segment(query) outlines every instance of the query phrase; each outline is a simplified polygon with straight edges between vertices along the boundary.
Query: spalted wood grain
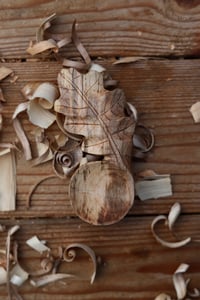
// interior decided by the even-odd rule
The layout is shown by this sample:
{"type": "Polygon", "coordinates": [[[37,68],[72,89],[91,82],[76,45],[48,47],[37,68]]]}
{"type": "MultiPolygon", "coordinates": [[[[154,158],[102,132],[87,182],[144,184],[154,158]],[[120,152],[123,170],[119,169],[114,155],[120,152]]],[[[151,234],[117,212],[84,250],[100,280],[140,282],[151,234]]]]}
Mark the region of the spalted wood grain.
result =
{"type": "MultiPolygon", "coordinates": [[[[166,213],[174,202],[178,201],[182,204],[184,213],[196,213],[200,211],[199,189],[200,177],[199,173],[200,161],[199,141],[200,125],[193,122],[189,109],[192,104],[199,100],[200,90],[199,80],[200,76],[199,60],[149,60],[125,65],[112,66],[105,63],[113,78],[120,81],[120,87],[124,89],[128,101],[134,104],[138,110],[141,123],[151,127],[155,135],[155,147],[147,156],[146,162],[133,162],[132,170],[134,174],[149,167],[160,173],[170,173],[172,178],[173,197],[147,201],[143,203],[136,199],[130,214],[149,214],[166,213]]],[[[26,217],[47,216],[61,216],[74,215],[68,196],[68,183],[59,179],[50,179],[39,186],[33,195],[31,208],[27,211],[25,204],[30,190],[35,183],[42,178],[53,173],[51,162],[37,167],[31,167],[29,162],[25,162],[21,154],[17,154],[18,158],[17,167],[17,210],[12,213],[1,213],[1,217],[14,216],[26,217]]],[[[11,116],[17,104],[24,100],[19,90],[28,82],[38,80],[56,82],[56,77],[61,65],[55,62],[25,62],[5,64],[13,69],[19,77],[15,84],[11,84],[8,77],[1,85],[7,100],[4,110],[4,127],[2,137],[3,141],[13,141],[16,137],[12,127],[11,116]]],[[[30,133],[33,128],[27,120],[25,113],[22,117],[24,121],[25,129],[30,137],[30,133]]],[[[50,135],[58,133],[55,124],[50,131],[50,135]]]]}
{"type": "MultiPolygon", "coordinates": [[[[27,57],[25,50],[28,45],[30,40],[34,40],[36,30],[43,19],[53,13],[57,13],[58,17],[53,27],[49,32],[59,37],[69,36],[73,20],[77,19],[79,25],[78,29],[82,40],[92,56],[118,56],[135,55],[144,56],[199,55],[200,47],[200,39],[199,35],[200,27],[200,3],[198,0],[194,1],[172,0],[167,1],[161,0],[157,1],[151,0],[127,1],[129,0],[119,1],[111,0],[105,1],[97,0],[93,1],[87,0],[70,1],[36,0],[23,0],[13,1],[1,1],[0,8],[0,54],[2,58],[21,57],[27,57]]],[[[73,47],[69,47],[69,50],[64,49],[63,54],[66,56],[73,56],[77,54],[73,47]]]]}
{"type": "MultiPolygon", "coordinates": [[[[183,248],[173,250],[162,247],[154,240],[150,230],[150,225],[152,221],[153,217],[136,217],[134,218],[128,218],[120,223],[110,226],[92,226],[84,223],[76,219],[51,219],[11,221],[2,221],[1,223],[7,225],[7,228],[16,223],[20,225],[20,229],[15,235],[14,239],[18,241],[19,245],[19,259],[22,266],[27,270],[38,270],[41,258],[40,254],[29,248],[25,243],[26,240],[36,234],[39,238],[47,241],[47,245],[51,248],[54,255],[57,256],[57,249],[60,245],[64,247],[74,242],[85,243],[92,248],[95,252],[99,262],[97,276],[92,286],[89,282],[92,271],[92,263],[88,256],[82,251],[78,251],[75,261],[71,263],[65,263],[61,268],[62,271],[72,273],[80,277],[79,279],[69,280],[65,280],[39,288],[32,288],[29,283],[24,284],[19,290],[24,299],[29,300],[35,299],[39,300],[68,299],[86,300],[99,299],[116,299],[153,300],[158,293],[164,292],[175,296],[172,280],[172,275],[180,263],[188,263],[190,266],[185,278],[191,278],[190,287],[199,287],[200,274],[199,271],[200,264],[198,258],[199,244],[194,242],[183,248]]],[[[200,220],[198,216],[181,216],[175,228],[177,234],[181,239],[191,235],[194,239],[200,239],[200,234],[199,230],[200,224],[200,220]]],[[[170,239],[162,224],[158,227],[160,236],[170,239]]],[[[2,300],[6,299],[6,287],[0,286],[0,296],[2,300]]],[[[4,248],[6,233],[1,233],[0,248],[4,248]]]]}

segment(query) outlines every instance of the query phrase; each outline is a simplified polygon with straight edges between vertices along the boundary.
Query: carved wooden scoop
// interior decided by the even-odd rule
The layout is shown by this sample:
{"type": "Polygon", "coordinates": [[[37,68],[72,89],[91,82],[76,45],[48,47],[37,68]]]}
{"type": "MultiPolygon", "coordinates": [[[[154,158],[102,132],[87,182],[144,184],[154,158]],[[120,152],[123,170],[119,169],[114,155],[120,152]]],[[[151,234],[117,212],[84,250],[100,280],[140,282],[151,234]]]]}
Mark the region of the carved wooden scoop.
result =
{"type": "Polygon", "coordinates": [[[80,218],[92,224],[112,224],[122,219],[131,207],[134,200],[134,182],[129,170],[130,161],[132,152],[132,141],[135,128],[135,122],[133,114],[129,107],[122,90],[118,88],[111,90],[105,89],[104,73],[95,71],[90,69],[86,74],[79,73],[75,68],[63,68],[58,76],[58,84],[60,92],[60,98],[55,101],[55,111],[65,116],[63,129],[70,138],[63,150],[67,154],[69,144],[70,148],[71,161],[66,160],[69,168],[65,166],[64,173],[69,175],[73,174],[70,182],[70,196],[73,208],[80,218]],[[77,155],[73,157],[73,151],[81,151],[82,155],[77,155]]]}

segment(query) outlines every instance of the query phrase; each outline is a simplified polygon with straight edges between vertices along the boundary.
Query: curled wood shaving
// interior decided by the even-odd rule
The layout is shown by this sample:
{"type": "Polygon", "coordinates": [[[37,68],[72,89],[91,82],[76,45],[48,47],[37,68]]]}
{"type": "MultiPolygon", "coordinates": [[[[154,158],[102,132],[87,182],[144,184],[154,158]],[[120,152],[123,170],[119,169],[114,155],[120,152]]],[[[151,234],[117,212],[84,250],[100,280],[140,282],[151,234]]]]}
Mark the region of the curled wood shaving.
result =
{"type": "Polygon", "coordinates": [[[57,150],[54,154],[53,164],[53,168],[55,172],[60,178],[64,178],[72,173],[79,165],[83,156],[83,153],[81,149],[80,144],[75,141],[71,139],[69,139],[65,145],[57,150]]]}
{"type": "Polygon", "coordinates": [[[66,38],[58,42],[52,39],[45,40],[44,37],[45,30],[49,28],[51,25],[51,23],[50,22],[55,19],[56,15],[57,14],[53,14],[44,20],[42,22],[36,33],[36,41],[35,43],[31,42],[27,50],[26,50],[29,54],[33,56],[38,54],[50,51],[56,53],[60,50],[58,49],[70,43],[72,39],[66,38]]]}
{"type": "Polygon", "coordinates": [[[80,40],[77,34],[76,28],[77,22],[76,24],[76,19],[73,23],[72,30],[72,40],[76,47],[79,52],[83,58],[85,62],[88,66],[91,64],[91,59],[88,53],[83,45],[80,40]]]}
{"type": "Polygon", "coordinates": [[[169,227],[170,232],[173,228],[173,226],[179,215],[181,210],[180,208],[180,204],[178,203],[176,203],[171,207],[168,217],[161,215],[157,216],[153,221],[151,225],[151,230],[153,235],[158,242],[162,245],[166,247],[173,248],[178,248],[186,245],[191,242],[191,237],[189,237],[183,240],[175,242],[169,242],[164,240],[159,237],[155,231],[155,225],[161,221],[164,221],[164,224],[169,227]]]}
{"type": "Polygon", "coordinates": [[[188,296],[192,298],[198,298],[200,295],[200,290],[196,288],[194,288],[192,292],[190,291],[187,292],[188,296]]]}
{"type": "MultiPolygon", "coordinates": [[[[148,128],[142,124],[137,124],[136,126],[135,133],[133,137],[133,146],[141,152],[141,154],[148,152],[152,149],[155,143],[155,140],[153,132],[148,128]]],[[[137,154],[139,158],[140,157],[138,152],[134,155],[137,157],[137,154]]],[[[137,121],[137,118],[136,119],[137,121]]]]}
{"type": "Polygon", "coordinates": [[[90,283],[93,284],[94,280],[95,280],[97,267],[97,262],[95,253],[91,248],[84,244],[78,243],[74,243],[66,247],[63,253],[63,257],[64,261],[69,262],[73,261],[74,260],[76,256],[76,251],[75,253],[74,248],[79,248],[83,250],[89,255],[92,260],[93,264],[93,268],[94,268],[91,278],[90,283]]]}
{"type": "Polygon", "coordinates": [[[42,107],[43,106],[38,105],[38,102],[36,101],[31,101],[27,109],[27,112],[30,122],[35,125],[46,129],[52,125],[55,121],[56,120],[56,116],[52,113],[42,107]]]}
{"type": "Polygon", "coordinates": [[[59,95],[59,94],[58,90],[56,86],[48,82],[41,83],[37,82],[39,83],[30,83],[24,86],[22,90],[22,93],[26,99],[31,100],[37,99],[37,100],[42,107],[46,109],[51,109],[53,106],[55,99],[57,99],[59,95]]]}
{"type": "MultiPolygon", "coordinates": [[[[39,287],[60,280],[68,278],[73,278],[78,277],[72,274],[64,273],[57,273],[57,269],[62,261],[69,262],[73,261],[76,256],[75,247],[84,250],[90,257],[93,263],[94,269],[93,273],[91,277],[91,284],[93,283],[96,275],[96,271],[97,265],[96,256],[94,252],[91,248],[84,244],[76,243],[71,244],[64,249],[61,247],[58,248],[58,255],[55,259],[50,253],[51,249],[45,246],[45,242],[40,240],[35,236],[28,240],[26,243],[34,249],[40,253],[46,252],[46,257],[42,259],[41,264],[41,269],[37,271],[27,273],[20,265],[18,261],[18,246],[17,242],[14,242],[13,247],[13,256],[10,254],[11,250],[11,237],[20,229],[19,225],[15,225],[9,229],[7,234],[6,245],[6,250],[0,249],[0,253],[6,257],[5,265],[0,265],[0,285],[7,283],[8,292],[9,300],[14,299],[18,300],[22,300],[15,287],[16,286],[20,287],[31,276],[30,284],[35,287],[39,287]],[[15,263],[14,268],[13,266],[11,270],[11,261],[15,263]]],[[[2,226],[1,230],[5,230],[4,226],[2,226]]],[[[2,261],[0,258],[0,262],[2,261]]]]}
{"type": "Polygon", "coordinates": [[[37,236],[33,236],[33,237],[27,240],[26,243],[28,245],[36,251],[38,251],[40,253],[47,251],[51,251],[49,250],[51,249],[44,244],[47,242],[39,240],[37,236]]]}
{"type": "Polygon", "coordinates": [[[14,225],[16,226],[11,227],[8,232],[6,242],[6,263],[7,279],[7,287],[8,295],[10,300],[12,299],[11,287],[10,280],[10,258],[11,242],[11,237],[18,231],[20,227],[19,225],[14,225]]]}
{"type": "Polygon", "coordinates": [[[188,270],[189,266],[188,264],[181,264],[174,273],[173,277],[173,281],[174,287],[176,291],[177,297],[178,300],[183,300],[187,293],[187,284],[188,284],[185,280],[183,276],[183,272],[184,273],[188,270]]]}
{"type": "MultiPolygon", "coordinates": [[[[188,271],[189,265],[184,263],[183,263],[179,265],[179,266],[176,270],[173,275],[173,283],[176,293],[176,300],[190,299],[193,298],[199,297],[200,294],[198,289],[194,288],[193,292],[188,291],[188,284],[190,280],[184,278],[184,273],[188,271]]],[[[174,300],[169,295],[162,293],[155,298],[155,300],[174,300]]]]}
{"type": "Polygon", "coordinates": [[[137,123],[138,118],[138,114],[136,109],[131,103],[127,102],[127,104],[130,110],[131,110],[131,114],[132,113],[135,120],[137,123]]]}
{"type": "Polygon", "coordinates": [[[45,275],[39,278],[30,280],[31,285],[35,287],[40,287],[53,282],[64,279],[69,278],[73,278],[76,276],[72,274],[59,273],[55,273],[57,274],[53,274],[45,275]]]}
{"type": "Polygon", "coordinates": [[[22,92],[25,98],[29,100],[26,110],[29,117],[30,122],[37,126],[41,127],[42,128],[47,128],[56,120],[56,116],[50,112],[48,110],[52,108],[54,104],[54,102],[58,97],[59,95],[57,87],[51,83],[45,82],[46,83],[41,83],[27,84],[22,90],[22,92]]]}
{"type": "Polygon", "coordinates": [[[41,264],[41,269],[38,270],[30,273],[29,274],[34,277],[37,276],[39,276],[47,274],[52,271],[52,270],[54,267],[54,261],[53,257],[49,256],[51,257],[47,257],[43,259],[42,260],[40,266],[41,264]]]}
{"type": "Polygon", "coordinates": [[[200,121],[200,103],[199,101],[197,102],[191,106],[190,110],[190,114],[191,113],[195,123],[199,123],[200,121]]]}
{"type": "Polygon", "coordinates": [[[169,174],[163,175],[157,174],[153,171],[149,171],[149,169],[145,174],[145,172],[138,174],[140,176],[144,178],[142,179],[138,179],[138,180],[135,184],[136,195],[143,201],[145,200],[152,199],[158,199],[156,198],[171,196],[172,194],[172,188],[170,176],[169,174]],[[149,172],[151,172],[151,176],[149,176],[149,172]]]}
{"type": "Polygon", "coordinates": [[[90,69],[91,65],[91,59],[87,51],[81,42],[77,34],[76,29],[76,20],[74,20],[72,27],[72,34],[71,39],[74,44],[84,60],[84,62],[70,60],[68,59],[64,59],[63,62],[63,66],[76,69],[83,72],[87,72],[90,69]]]}
{"type": "Polygon", "coordinates": [[[51,25],[51,23],[50,22],[54,20],[56,18],[56,14],[54,13],[48,17],[42,21],[42,22],[36,33],[36,41],[39,42],[43,40],[44,38],[44,34],[45,30],[49,28],[51,25]]]}
{"type": "MultiPolygon", "coordinates": [[[[6,98],[5,100],[2,89],[0,87],[0,132],[2,129],[3,119],[2,115],[3,107],[2,102],[6,102],[6,98]]],[[[2,66],[1,68],[0,66],[0,81],[7,77],[8,76],[13,73],[12,69],[2,66]]]]}
{"type": "Polygon", "coordinates": [[[55,101],[59,94],[57,89],[55,85],[50,83],[46,82],[42,83],[27,84],[22,90],[23,96],[29,101],[19,104],[16,108],[13,114],[13,125],[17,135],[22,145],[22,146],[26,160],[32,159],[31,147],[28,139],[18,118],[18,115],[23,112],[26,111],[29,117],[30,122],[42,128],[47,128],[52,125],[52,123],[56,120],[56,116],[52,113],[47,111],[53,107],[55,101]]]}
{"type": "Polygon", "coordinates": [[[51,175],[47,176],[41,179],[35,184],[33,186],[30,191],[28,196],[27,199],[26,207],[29,208],[31,203],[31,199],[34,192],[39,185],[43,182],[49,179],[53,178],[57,178],[58,177],[54,175],[51,175]]]}
{"type": "Polygon", "coordinates": [[[26,110],[28,106],[28,105],[27,101],[26,103],[20,103],[16,108],[14,112],[12,117],[13,119],[13,126],[18,137],[21,143],[26,160],[28,160],[32,159],[32,156],[30,144],[28,139],[24,131],[21,123],[19,119],[18,120],[18,115],[22,112],[26,110]]]}

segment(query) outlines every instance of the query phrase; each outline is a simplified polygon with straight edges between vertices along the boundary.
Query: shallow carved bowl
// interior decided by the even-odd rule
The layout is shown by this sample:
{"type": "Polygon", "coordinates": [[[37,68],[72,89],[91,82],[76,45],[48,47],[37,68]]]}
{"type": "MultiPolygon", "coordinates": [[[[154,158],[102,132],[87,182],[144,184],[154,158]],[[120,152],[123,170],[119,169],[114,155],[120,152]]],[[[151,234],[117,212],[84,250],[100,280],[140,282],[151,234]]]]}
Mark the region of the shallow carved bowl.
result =
{"type": "Polygon", "coordinates": [[[122,219],[127,213],[133,204],[134,198],[134,184],[133,179],[130,173],[127,169],[120,169],[115,165],[108,161],[97,161],[88,163],[81,166],[79,168],[74,174],[71,179],[70,188],[70,197],[75,213],[83,220],[94,225],[108,225],[116,222],[122,219]]]}

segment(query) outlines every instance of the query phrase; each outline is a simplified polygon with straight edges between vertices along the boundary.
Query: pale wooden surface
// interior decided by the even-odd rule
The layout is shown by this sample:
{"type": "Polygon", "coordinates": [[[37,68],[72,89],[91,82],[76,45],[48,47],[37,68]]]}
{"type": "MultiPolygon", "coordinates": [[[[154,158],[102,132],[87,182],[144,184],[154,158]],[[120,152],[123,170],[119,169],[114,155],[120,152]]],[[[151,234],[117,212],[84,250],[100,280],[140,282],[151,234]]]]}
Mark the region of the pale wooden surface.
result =
{"type": "MultiPolygon", "coordinates": [[[[59,245],[63,246],[73,242],[81,242],[90,245],[102,260],[95,283],[91,287],[89,280],[92,265],[87,256],[80,253],[80,257],[69,267],[69,271],[83,275],[86,270],[86,279],[67,281],[36,289],[27,284],[19,290],[25,300],[66,299],[120,299],[151,300],[160,292],[167,292],[174,296],[171,275],[181,262],[191,264],[187,277],[192,278],[191,287],[199,287],[200,275],[200,266],[198,257],[199,245],[194,243],[184,248],[176,250],[167,249],[157,244],[150,231],[150,224],[154,216],[161,213],[167,213],[171,205],[178,200],[182,204],[183,215],[176,227],[181,239],[190,236],[199,239],[200,187],[200,163],[199,139],[200,125],[194,124],[188,108],[199,99],[200,91],[199,77],[200,79],[200,59],[163,59],[163,56],[199,56],[200,42],[199,44],[200,8],[199,1],[103,1],[32,1],[34,0],[0,2],[0,55],[3,65],[11,67],[19,77],[15,84],[11,84],[8,77],[1,85],[7,100],[4,110],[5,127],[1,137],[5,141],[11,141],[16,138],[12,128],[11,117],[16,105],[23,100],[20,90],[28,81],[48,81],[56,83],[57,74],[61,67],[61,63],[54,61],[53,55],[50,61],[28,61],[25,51],[30,39],[34,39],[34,34],[43,17],[57,11],[58,17],[50,31],[60,35],[69,34],[73,18],[78,19],[80,36],[92,56],[102,57],[100,62],[107,67],[113,78],[119,80],[128,100],[136,106],[142,123],[152,128],[156,139],[155,149],[147,156],[146,162],[133,162],[133,174],[150,167],[159,173],[168,173],[172,175],[173,197],[147,201],[143,203],[137,200],[127,217],[117,225],[96,227],[86,224],[75,217],[67,192],[67,182],[58,179],[46,181],[37,190],[32,199],[31,209],[27,210],[25,204],[30,189],[35,182],[52,172],[51,164],[33,168],[18,153],[17,166],[17,211],[0,214],[1,222],[10,226],[20,221],[21,228],[16,237],[20,244],[20,259],[25,268],[34,266],[37,256],[24,245],[25,240],[36,234],[42,239],[47,239],[54,252],[59,245]],[[154,56],[158,58],[124,65],[113,66],[112,63],[116,57],[128,55],[154,56]]],[[[77,55],[73,47],[62,51],[63,56],[72,56],[77,55]]],[[[23,114],[25,128],[29,135],[33,128],[23,114]]],[[[0,299],[7,299],[5,287],[0,287],[0,299]]],[[[1,249],[5,242],[5,234],[1,234],[1,249]]],[[[51,130],[50,134],[57,132],[55,125],[51,130]]],[[[161,230],[162,236],[167,237],[166,233],[161,230]]]]}

